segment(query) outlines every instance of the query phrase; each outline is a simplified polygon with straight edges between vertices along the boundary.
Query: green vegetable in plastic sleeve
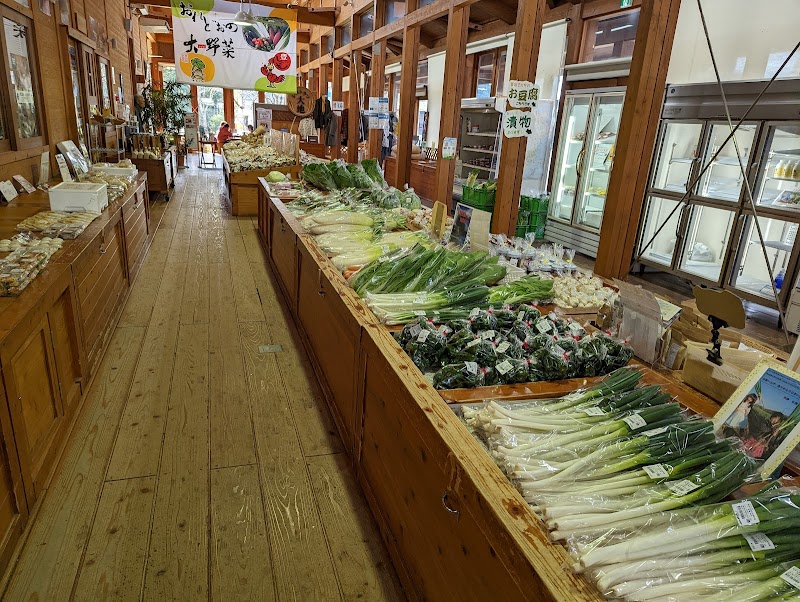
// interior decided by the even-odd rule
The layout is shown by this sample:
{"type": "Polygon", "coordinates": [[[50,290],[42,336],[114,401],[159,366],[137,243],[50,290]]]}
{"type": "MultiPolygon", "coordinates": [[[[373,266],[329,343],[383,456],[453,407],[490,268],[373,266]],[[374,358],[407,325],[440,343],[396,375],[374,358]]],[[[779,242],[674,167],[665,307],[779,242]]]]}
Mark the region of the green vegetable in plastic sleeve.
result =
{"type": "Polygon", "coordinates": [[[301,178],[308,183],[322,190],[329,191],[333,191],[338,189],[338,185],[330,172],[328,168],[328,164],[322,163],[313,163],[303,166],[301,173],[301,178]]]}
{"type": "Polygon", "coordinates": [[[472,361],[477,363],[483,367],[491,367],[497,362],[497,356],[494,344],[490,341],[478,338],[468,344],[451,356],[455,362],[472,361]]]}
{"type": "Polygon", "coordinates": [[[510,358],[498,363],[495,367],[495,371],[499,380],[504,384],[516,384],[529,382],[530,378],[530,360],[523,358],[510,358]]]}
{"type": "Polygon", "coordinates": [[[497,320],[494,315],[486,310],[479,310],[470,317],[470,322],[473,332],[478,332],[488,330],[492,330],[497,328],[497,320]]]}
{"type": "Polygon", "coordinates": [[[376,185],[370,178],[361,165],[355,164],[350,164],[346,166],[347,171],[350,173],[353,187],[363,190],[370,190],[376,185]]]}
{"type": "Polygon", "coordinates": [[[442,365],[442,360],[447,347],[447,341],[445,335],[436,330],[421,329],[419,333],[409,341],[405,347],[405,350],[417,367],[423,372],[427,372],[434,369],[439,369],[442,365]]]}
{"type": "Polygon", "coordinates": [[[531,305],[527,304],[522,304],[517,309],[517,315],[520,320],[532,323],[538,320],[541,316],[541,312],[535,307],[531,305]]]}
{"type": "Polygon", "coordinates": [[[382,187],[386,187],[386,184],[383,173],[376,159],[366,159],[361,162],[361,165],[368,176],[376,183],[382,187]]]}
{"type": "Polygon", "coordinates": [[[348,170],[344,161],[340,160],[329,162],[328,168],[336,184],[339,189],[352,188],[354,184],[352,176],[348,170]]]}
{"type": "Polygon", "coordinates": [[[434,375],[433,380],[434,388],[439,389],[472,388],[485,385],[485,370],[473,362],[462,362],[444,366],[434,375]]]}
{"type": "Polygon", "coordinates": [[[507,329],[513,326],[517,320],[517,313],[507,308],[502,308],[497,310],[493,310],[499,328],[503,329],[507,329]]]}

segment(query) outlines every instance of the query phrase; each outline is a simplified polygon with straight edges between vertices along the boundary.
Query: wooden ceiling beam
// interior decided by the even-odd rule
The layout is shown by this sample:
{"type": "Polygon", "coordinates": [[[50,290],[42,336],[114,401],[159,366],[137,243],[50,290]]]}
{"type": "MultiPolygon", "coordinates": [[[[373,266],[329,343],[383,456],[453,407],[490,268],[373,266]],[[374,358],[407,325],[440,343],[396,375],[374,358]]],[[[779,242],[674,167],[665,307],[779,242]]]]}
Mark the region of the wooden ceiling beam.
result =
{"type": "MultiPolygon", "coordinates": [[[[289,9],[297,11],[298,15],[298,22],[305,24],[333,27],[336,20],[337,12],[337,8],[321,7],[307,7],[267,0],[252,0],[253,4],[275,8],[289,9]]],[[[151,7],[171,7],[171,0],[145,0],[140,3],[133,3],[151,7]]]]}
{"type": "Polygon", "coordinates": [[[516,22],[516,7],[510,5],[503,0],[483,0],[483,6],[494,16],[506,23],[513,24],[516,22]]]}
{"type": "Polygon", "coordinates": [[[436,38],[422,28],[420,28],[420,33],[419,38],[421,43],[428,48],[434,47],[436,43],[436,38]]]}

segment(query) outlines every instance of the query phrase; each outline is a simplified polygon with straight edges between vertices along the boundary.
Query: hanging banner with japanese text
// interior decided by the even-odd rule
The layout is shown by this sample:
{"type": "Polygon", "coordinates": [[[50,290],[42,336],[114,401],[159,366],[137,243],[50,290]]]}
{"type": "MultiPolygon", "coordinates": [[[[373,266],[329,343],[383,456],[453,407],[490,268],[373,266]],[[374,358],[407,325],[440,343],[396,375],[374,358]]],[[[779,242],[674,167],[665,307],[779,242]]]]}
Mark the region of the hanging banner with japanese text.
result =
{"type": "Polygon", "coordinates": [[[297,11],[252,5],[253,23],[245,25],[234,23],[233,17],[241,7],[239,3],[219,0],[171,0],[173,32],[177,79],[181,83],[277,93],[295,94],[297,90],[296,67],[297,11]]]}

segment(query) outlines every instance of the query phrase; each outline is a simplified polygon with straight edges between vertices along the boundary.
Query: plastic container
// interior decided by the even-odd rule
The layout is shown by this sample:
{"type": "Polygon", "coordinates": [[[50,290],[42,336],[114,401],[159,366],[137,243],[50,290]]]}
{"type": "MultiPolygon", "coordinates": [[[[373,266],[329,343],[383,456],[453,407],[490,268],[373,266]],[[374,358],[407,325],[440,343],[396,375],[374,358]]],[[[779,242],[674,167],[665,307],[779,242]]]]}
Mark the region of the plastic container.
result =
{"type": "Polygon", "coordinates": [[[549,205],[549,198],[547,195],[537,196],[532,196],[522,195],[520,206],[528,209],[532,214],[541,213],[546,213],[549,205]]]}
{"type": "Polygon", "coordinates": [[[478,189],[466,186],[464,186],[463,189],[461,202],[472,207],[477,209],[492,212],[494,205],[496,192],[493,190],[478,189]]]}
{"type": "Polygon", "coordinates": [[[547,221],[547,212],[541,213],[531,214],[530,225],[533,229],[539,226],[545,226],[547,221]]]}
{"type": "Polygon", "coordinates": [[[88,211],[99,213],[108,206],[108,197],[107,184],[93,183],[63,182],[50,188],[48,192],[51,211],[73,212],[88,211]]]}
{"type": "Polygon", "coordinates": [[[529,231],[534,233],[537,240],[544,238],[545,232],[545,224],[542,224],[531,228],[529,231]]]}

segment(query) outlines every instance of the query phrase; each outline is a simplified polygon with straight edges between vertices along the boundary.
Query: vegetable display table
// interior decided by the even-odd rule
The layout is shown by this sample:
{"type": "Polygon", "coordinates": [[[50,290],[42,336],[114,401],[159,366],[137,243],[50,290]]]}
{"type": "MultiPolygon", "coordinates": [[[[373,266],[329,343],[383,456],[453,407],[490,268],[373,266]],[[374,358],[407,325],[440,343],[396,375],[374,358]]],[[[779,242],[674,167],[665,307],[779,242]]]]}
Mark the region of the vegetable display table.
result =
{"type": "Polygon", "coordinates": [[[147,188],[148,192],[162,192],[168,195],[170,190],[174,185],[174,175],[175,169],[173,159],[173,152],[169,150],[164,153],[160,159],[152,159],[132,158],[131,160],[140,172],[147,172],[147,188]]]}
{"type": "Polygon", "coordinates": [[[302,167],[300,164],[268,169],[232,172],[225,156],[224,146],[220,153],[222,153],[225,182],[228,193],[232,215],[241,216],[257,216],[258,182],[259,178],[266,176],[273,170],[281,173],[295,175],[299,174],[302,167]]]}

